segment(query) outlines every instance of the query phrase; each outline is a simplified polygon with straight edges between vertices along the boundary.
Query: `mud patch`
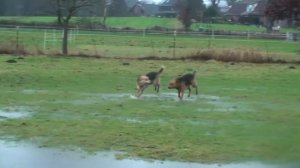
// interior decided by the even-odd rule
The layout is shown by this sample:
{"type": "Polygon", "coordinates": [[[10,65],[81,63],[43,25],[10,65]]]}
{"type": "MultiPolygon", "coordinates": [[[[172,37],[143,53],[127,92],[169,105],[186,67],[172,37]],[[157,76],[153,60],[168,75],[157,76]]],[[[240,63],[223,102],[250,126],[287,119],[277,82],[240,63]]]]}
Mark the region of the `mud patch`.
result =
{"type": "Polygon", "coordinates": [[[98,168],[100,167],[111,168],[179,168],[185,167],[192,168],[283,168],[296,168],[300,166],[300,164],[282,164],[278,165],[270,164],[265,164],[258,162],[235,163],[229,164],[210,164],[190,163],[186,162],[166,161],[151,161],[151,162],[138,159],[131,159],[117,160],[115,157],[118,152],[100,152],[93,155],[90,155],[80,150],[70,151],[55,149],[39,148],[34,145],[26,143],[22,143],[6,142],[0,139],[0,168],[12,168],[10,167],[18,168],[63,168],[69,167],[76,168],[81,168],[85,167],[92,168],[98,168]]]}
{"type": "Polygon", "coordinates": [[[32,112],[28,111],[29,110],[24,107],[9,107],[1,109],[0,110],[0,120],[9,119],[15,119],[28,117],[32,115],[32,112]]]}

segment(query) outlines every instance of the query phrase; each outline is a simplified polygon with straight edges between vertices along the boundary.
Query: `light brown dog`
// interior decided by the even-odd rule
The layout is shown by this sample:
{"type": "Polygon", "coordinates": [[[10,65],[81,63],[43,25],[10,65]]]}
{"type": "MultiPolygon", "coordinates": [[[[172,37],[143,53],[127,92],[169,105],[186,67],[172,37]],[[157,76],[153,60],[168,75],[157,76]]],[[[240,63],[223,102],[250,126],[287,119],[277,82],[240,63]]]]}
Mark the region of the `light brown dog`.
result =
{"type": "Polygon", "coordinates": [[[149,85],[153,84],[155,88],[155,91],[159,92],[160,86],[160,74],[163,72],[164,68],[165,67],[161,67],[161,69],[157,72],[150,72],[144,75],[140,75],[137,79],[137,92],[136,96],[139,97],[142,95],[144,91],[149,85]]]}
{"type": "Polygon", "coordinates": [[[170,81],[168,88],[171,89],[177,89],[178,93],[178,97],[181,99],[183,98],[185,90],[188,89],[189,91],[188,97],[190,97],[191,91],[190,85],[191,86],[196,89],[196,95],[198,94],[198,90],[197,81],[195,77],[196,73],[196,71],[192,72],[194,73],[189,73],[179,77],[175,79],[170,81]]]}

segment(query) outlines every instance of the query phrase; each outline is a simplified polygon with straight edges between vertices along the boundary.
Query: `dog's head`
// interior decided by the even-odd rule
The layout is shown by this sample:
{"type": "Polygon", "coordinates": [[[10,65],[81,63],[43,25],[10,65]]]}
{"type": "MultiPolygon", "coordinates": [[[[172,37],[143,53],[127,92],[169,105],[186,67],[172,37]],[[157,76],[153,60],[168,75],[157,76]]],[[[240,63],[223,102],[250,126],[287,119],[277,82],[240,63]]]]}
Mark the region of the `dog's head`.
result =
{"type": "Polygon", "coordinates": [[[178,88],[178,82],[175,80],[171,80],[169,83],[168,89],[173,89],[178,88]]]}
{"type": "Polygon", "coordinates": [[[138,80],[139,85],[141,85],[150,84],[151,82],[147,76],[143,75],[139,77],[138,80]]]}

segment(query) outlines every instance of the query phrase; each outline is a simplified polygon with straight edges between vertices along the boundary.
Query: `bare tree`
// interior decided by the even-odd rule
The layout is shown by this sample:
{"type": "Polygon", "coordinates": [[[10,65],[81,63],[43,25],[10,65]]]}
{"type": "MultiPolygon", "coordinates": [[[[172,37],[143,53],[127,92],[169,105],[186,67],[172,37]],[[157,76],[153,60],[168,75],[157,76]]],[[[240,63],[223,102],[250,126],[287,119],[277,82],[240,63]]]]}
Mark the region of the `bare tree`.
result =
{"type": "Polygon", "coordinates": [[[64,55],[68,55],[68,36],[70,21],[71,19],[76,13],[79,9],[85,7],[90,6],[93,4],[92,0],[56,0],[56,11],[58,24],[63,27],[63,40],[62,51],[64,55]]]}
{"type": "Polygon", "coordinates": [[[177,0],[177,2],[175,5],[175,7],[178,11],[178,19],[180,20],[184,27],[186,31],[188,31],[193,22],[191,21],[193,20],[200,21],[202,18],[204,7],[203,1],[201,0],[177,0]]]}

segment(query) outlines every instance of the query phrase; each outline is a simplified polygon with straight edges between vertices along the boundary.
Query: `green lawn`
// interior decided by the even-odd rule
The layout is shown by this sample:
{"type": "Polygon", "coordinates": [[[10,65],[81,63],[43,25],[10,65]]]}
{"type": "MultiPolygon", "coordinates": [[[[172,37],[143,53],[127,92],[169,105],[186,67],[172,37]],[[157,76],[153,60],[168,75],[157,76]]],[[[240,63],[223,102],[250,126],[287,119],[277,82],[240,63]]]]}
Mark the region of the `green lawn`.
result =
{"type": "Polygon", "coordinates": [[[1,16],[0,19],[0,21],[10,21],[20,23],[28,23],[26,24],[33,23],[53,23],[57,21],[56,18],[57,17],[51,16],[1,16]]]}
{"type": "MultiPolygon", "coordinates": [[[[156,26],[163,27],[173,29],[182,29],[183,27],[179,20],[175,18],[169,18],[147,17],[107,17],[106,23],[108,27],[123,28],[129,28],[127,27],[134,28],[142,29],[151,28],[156,26]]],[[[192,29],[197,31],[200,29],[204,30],[208,29],[232,31],[242,31],[260,32],[264,32],[267,30],[263,27],[258,27],[254,25],[250,25],[228,24],[218,24],[198,23],[194,23],[191,27],[192,29]]],[[[55,16],[0,16],[0,22],[3,21],[7,22],[7,21],[20,23],[31,24],[43,24],[47,23],[54,24],[57,20],[55,16]]],[[[99,24],[103,22],[103,17],[73,17],[71,21],[74,25],[83,24],[99,24]]],[[[299,30],[294,29],[290,28],[290,29],[283,28],[280,32],[299,32],[299,30]]]]}
{"type": "MultiPolygon", "coordinates": [[[[190,36],[180,35],[176,37],[176,42],[174,43],[174,36],[158,35],[152,35],[140,33],[108,33],[98,32],[80,31],[77,33],[73,31],[72,39],[69,46],[70,53],[80,55],[97,55],[111,57],[141,57],[148,56],[169,57],[173,57],[175,52],[175,57],[182,57],[194,54],[205,49],[223,50],[226,49],[242,51],[248,50],[258,52],[266,56],[278,59],[289,60],[299,60],[300,47],[298,42],[294,42],[281,40],[270,40],[239,38],[231,38],[204,36],[190,36]]],[[[57,54],[61,52],[61,40],[62,32],[59,30],[53,30],[11,29],[1,28],[0,33],[1,37],[0,42],[0,50],[13,49],[17,48],[17,41],[19,42],[19,46],[23,47],[30,53],[34,54],[38,53],[53,54],[57,54]],[[44,46],[45,32],[47,35],[46,49],[44,46]]]]}
{"type": "Polygon", "coordinates": [[[300,101],[299,96],[300,90],[299,65],[294,65],[295,70],[284,64],[239,64],[231,65],[227,63],[187,61],[138,61],[122,59],[94,59],[33,56],[29,56],[22,59],[16,59],[17,63],[13,64],[5,63],[14,56],[2,55],[0,59],[0,112],[28,112],[32,116],[20,119],[10,119],[0,118],[0,138],[13,137],[17,140],[29,140],[43,147],[79,148],[91,152],[113,150],[126,152],[122,157],[139,157],[147,159],[172,160],[219,163],[235,161],[257,161],[282,163],[299,162],[300,154],[299,136],[300,128],[300,101]],[[191,99],[186,97],[180,102],[176,96],[176,91],[167,89],[168,81],[180,74],[190,72],[197,69],[197,77],[200,93],[197,97],[193,91],[191,99]],[[141,99],[134,98],[136,75],[159,69],[162,64],[166,67],[161,77],[161,92],[156,94],[153,87],[149,87],[141,99]]]}
{"type": "MultiPolygon", "coordinates": [[[[106,21],[107,26],[112,27],[123,28],[128,27],[145,29],[143,28],[150,28],[156,26],[160,26],[168,28],[181,28],[181,23],[175,18],[167,18],[147,17],[108,17],[106,21]]],[[[35,23],[55,23],[56,21],[56,17],[54,16],[21,16],[17,17],[13,16],[0,16],[0,21],[11,21],[21,23],[28,23],[26,24],[35,23]]],[[[103,21],[103,17],[73,17],[71,21],[71,23],[78,24],[80,24],[80,22],[87,23],[87,22],[92,23],[100,23],[103,21]]]]}
{"type": "Polygon", "coordinates": [[[219,30],[234,31],[244,31],[259,32],[263,32],[267,30],[263,27],[258,27],[254,25],[247,25],[231,24],[214,24],[202,23],[192,24],[193,29],[197,30],[202,29],[206,30],[207,29],[219,30]]]}

